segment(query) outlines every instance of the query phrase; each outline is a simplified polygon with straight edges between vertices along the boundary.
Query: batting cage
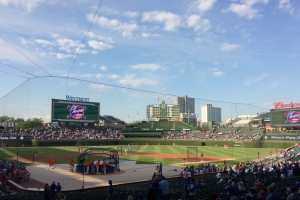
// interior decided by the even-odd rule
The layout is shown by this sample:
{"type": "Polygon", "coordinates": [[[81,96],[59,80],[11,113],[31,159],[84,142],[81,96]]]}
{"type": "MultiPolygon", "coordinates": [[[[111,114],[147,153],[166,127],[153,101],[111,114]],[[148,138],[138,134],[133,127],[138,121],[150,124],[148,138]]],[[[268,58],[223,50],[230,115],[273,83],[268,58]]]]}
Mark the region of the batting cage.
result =
{"type": "Polygon", "coordinates": [[[196,162],[200,161],[198,159],[198,148],[196,147],[190,146],[188,147],[187,148],[187,161],[190,162],[196,162]]]}
{"type": "Polygon", "coordinates": [[[76,172],[81,173],[86,172],[84,173],[90,174],[94,174],[97,172],[96,169],[96,162],[100,162],[99,170],[98,170],[100,173],[103,172],[103,163],[107,164],[106,165],[106,169],[105,173],[112,173],[116,171],[120,171],[119,162],[119,156],[118,151],[112,148],[89,148],[82,152],[79,156],[77,160],[76,172]],[[88,168],[87,166],[88,161],[90,164],[88,168]]]}

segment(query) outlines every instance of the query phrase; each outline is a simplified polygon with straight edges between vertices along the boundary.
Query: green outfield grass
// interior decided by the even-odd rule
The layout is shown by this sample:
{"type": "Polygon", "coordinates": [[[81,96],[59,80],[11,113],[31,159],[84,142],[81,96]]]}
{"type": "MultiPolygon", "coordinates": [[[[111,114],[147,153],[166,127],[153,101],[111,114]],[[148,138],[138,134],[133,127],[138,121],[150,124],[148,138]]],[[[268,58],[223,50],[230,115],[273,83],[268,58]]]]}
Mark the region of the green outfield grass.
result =
{"type": "MultiPolygon", "coordinates": [[[[167,154],[185,154],[185,159],[187,152],[187,146],[156,145],[142,145],[138,146],[132,146],[132,152],[128,155],[124,155],[124,151],[128,146],[95,146],[83,147],[83,150],[90,148],[104,148],[108,147],[120,150],[122,148],[122,155],[119,154],[120,159],[127,160],[136,161],[137,164],[156,164],[160,163],[167,164],[183,163],[187,164],[185,160],[181,159],[169,158],[162,158],[158,156],[151,157],[142,155],[133,155],[136,153],[154,153],[158,155],[162,153],[167,154]]],[[[223,159],[228,159],[227,163],[230,165],[236,164],[238,162],[242,162],[254,160],[258,160],[258,151],[260,154],[260,158],[269,156],[271,149],[274,155],[276,149],[264,148],[252,148],[234,147],[230,147],[226,149],[222,147],[218,147],[198,146],[198,156],[200,161],[200,154],[203,153],[204,155],[204,161],[206,156],[217,156],[223,159]]],[[[47,162],[47,160],[42,160],[43,156],[51,157],[52,154],[55,159],[57,164],[67,164],[70,159],[70,154],[74,154],[73,160],[76,162],[79,155],[78,151],[78,147],[71,147],[40,147],[4,148],[0,148],[0,158],[9,159],[15,158],[18,151],[38,151],[38,158],[43,162],[47,162]],[[56,154],[60,154],[60,158],[55,158],[56,154]]],[[[191,149],[191,154],[196,154],[195,149],[191,149]]],[[[25,152],[22,155],[27,156],[31,153],[25,152]]],[[[93,156],[91,160],[97,160],[97,157],[93,156]]],[[[217,163],[223,164],[223,160],[217,163]]],[[[30,165],[30,163],[23,163],[27,165],[30,165]]]]}

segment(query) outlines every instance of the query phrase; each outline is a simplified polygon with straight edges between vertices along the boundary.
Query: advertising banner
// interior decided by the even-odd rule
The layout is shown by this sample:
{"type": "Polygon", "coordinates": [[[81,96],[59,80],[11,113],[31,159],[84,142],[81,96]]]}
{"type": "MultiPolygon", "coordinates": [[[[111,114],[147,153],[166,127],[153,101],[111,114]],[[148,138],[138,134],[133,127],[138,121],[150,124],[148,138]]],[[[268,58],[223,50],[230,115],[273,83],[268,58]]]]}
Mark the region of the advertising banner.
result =
{"type": "Polygon", "coordinates": [[[283,135],[282,135],[266,135],[262,138],[264,138],[264,140],[293,140],[298,141],[300,140],[300,136],[283,135]]]}
{"type": "Polygon", "coordinates": [[[0,136],[0,140],[30,140],[34,138],[31,136],[0,136]]]}

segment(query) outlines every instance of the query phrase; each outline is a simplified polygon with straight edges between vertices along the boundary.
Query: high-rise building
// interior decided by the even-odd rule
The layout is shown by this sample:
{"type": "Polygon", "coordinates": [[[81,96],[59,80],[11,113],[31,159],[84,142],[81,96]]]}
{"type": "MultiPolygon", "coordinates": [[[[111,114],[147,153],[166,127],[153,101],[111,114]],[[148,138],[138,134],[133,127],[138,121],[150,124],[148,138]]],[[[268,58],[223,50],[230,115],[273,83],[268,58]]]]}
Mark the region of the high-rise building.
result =
{"type": "Polygon", "coordinates": [[[208,123],[209,121],[213,121],[215,125],[216,124],[220,124],[221,122],[221,108],[213,107],[212,104],[204,104],[204,106],[202,108],[202,123],[208,123]]]}
{"type": "Polygon", "coordinates": [[[161,104],[151,105],[147,105],[147,117],[150,118],[163,119],[167,119],[171,120],[171,119],[180,117],[179,106],[180,105],[176,105],[166,104],[164,100],[163,100],[161,104]]]}
{"type": "Polygon", "coordinates": [[[190,98],[186,96],[182,96],[184,97],[175,97],[174,100],[174,105],[179,105],[180,107],[180,113],[186,114],[191,113],[189,114],[194,114],[195,112],[195,102],[194,98],[190,98]]]}

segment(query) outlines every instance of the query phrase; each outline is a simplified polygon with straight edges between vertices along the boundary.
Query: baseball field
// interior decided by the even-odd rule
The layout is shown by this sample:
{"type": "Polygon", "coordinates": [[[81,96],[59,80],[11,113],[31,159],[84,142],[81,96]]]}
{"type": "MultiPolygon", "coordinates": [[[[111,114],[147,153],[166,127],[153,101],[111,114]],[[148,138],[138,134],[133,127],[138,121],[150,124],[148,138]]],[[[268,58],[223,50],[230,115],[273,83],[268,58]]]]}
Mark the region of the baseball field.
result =
{"type": "MultiPolygon", "coordinates": [[[[255,148],[233,147],[223,148],[225,147],[207,146],[184,146],[162,145],[142,145],[138,146],[83,146],[83,150],[90,148],[113,148],[118,150],[119,158],[123,160],[136,161],[136,164],[154,164],[158,163],[171,164],[177,164],[182,163],[183,165],[189,163],[188,161],[197,161],[204,163],[208,162],[221,163],[226,160],[228,165],[233,165],[238,162],[242,162],[256,160],[269,156],[271,151],[275,154],[276,149],[266,148],[255,148]],[[203,153],[203,162],[200,157],[203,153]],[[125,149],[127,149],[127,154],[125,154],[125,149]]],[[[71,158],[76,162],[79,155],[78,151],[78,147],[63,146],[61,147],[22,147],[0,148],[0,158],[16,160],[18,154],[18,161],[25,165],[33,165],[32,160],[33,151],[37,151],[37,155],[34,159],[35,161],[34,165],[37,165],[42,162],[47,163],[49,159],[56,159],[56,164],[67,164],[71,158]]],[[[93,155],[90,160],[98,160],[98,155],[93,155]]]]}

